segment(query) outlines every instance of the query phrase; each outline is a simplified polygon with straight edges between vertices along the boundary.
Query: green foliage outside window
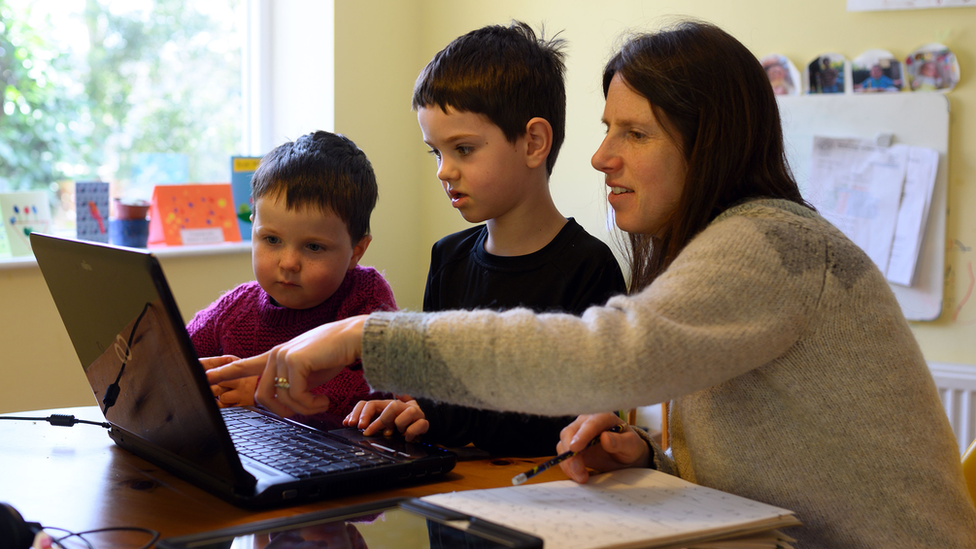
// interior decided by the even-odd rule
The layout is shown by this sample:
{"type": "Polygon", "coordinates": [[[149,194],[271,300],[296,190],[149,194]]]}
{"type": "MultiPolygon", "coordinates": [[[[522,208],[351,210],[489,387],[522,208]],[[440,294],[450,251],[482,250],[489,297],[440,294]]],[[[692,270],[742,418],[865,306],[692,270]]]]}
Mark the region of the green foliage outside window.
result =
{"type": "Polygon", "coordinates": [[[56,204],[67,182],[78,180],[101,180],[113,183],[113,196],[121,196],[140,184],[145,195],[154,183],[191,182],[224,182],[229,180],[229,156],[240,153],[242,131],[241,78],[243,18],[240,0],[153,0],[135,3],[122,0],[76,0],[73,13],[59,13],[67,3],[42,0],[0,0],[0,192],[51,188],[56,204]],[[183,158],[185,181],[139,181],[140,165],[147,158],[183,158]]]}
{"type": "Polygon", "coordinates": [[[77,120],[81,105],[68,91],[71,87],[60,75],[69,73],[71,69],[69,56],[57,52],[54,43],[45,37],[44,29],[34,29],[16,16],[7,0],[0,0],[0,114],[0,190],[25,190],[45,187],[64,175],[55,168],[55,159],[71,162],[79,162],[80,140],[73,139],[77,134],[69,130],[68,123],[77,120]]]}

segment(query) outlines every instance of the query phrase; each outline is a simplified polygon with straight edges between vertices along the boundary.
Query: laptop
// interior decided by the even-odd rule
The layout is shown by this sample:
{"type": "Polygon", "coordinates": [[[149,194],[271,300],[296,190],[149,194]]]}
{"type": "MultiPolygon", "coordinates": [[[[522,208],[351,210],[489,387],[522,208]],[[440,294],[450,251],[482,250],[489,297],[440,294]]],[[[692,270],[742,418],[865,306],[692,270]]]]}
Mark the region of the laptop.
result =
{"type": "Polygon", "coordinates": [[[285,505],[384,488],[446,473],[455,466],[456,455],[442,448],[392,437],[364,437],[357,429],[318,430],[255,407],[218,408],[158,260],[151,252],[32,233],[30,239],[33,252],[96,398],[110,427],[109,434],[117,445],[238,506],[255,508],[285,505]],[[257,430],[249,442],[247,433],[257,430]]]}

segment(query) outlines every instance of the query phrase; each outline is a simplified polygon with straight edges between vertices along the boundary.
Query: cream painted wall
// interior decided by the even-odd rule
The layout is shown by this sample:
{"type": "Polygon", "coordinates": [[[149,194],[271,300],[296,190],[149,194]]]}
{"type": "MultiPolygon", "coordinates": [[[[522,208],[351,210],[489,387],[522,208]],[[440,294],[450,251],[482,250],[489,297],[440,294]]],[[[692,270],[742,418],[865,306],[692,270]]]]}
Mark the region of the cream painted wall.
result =
{"type": "Polygon", "coordinates": [[[354,2],[341,0],[335,3],[335,65],[336,87],[335,131],[346,135],[358,144],[371,160],[378,179],[379,199],[371,218],[371,231],[374,238],[361,263],[374,266],[383,272],[393,288],[399,307],[418,311],[421,307],[430,244],[421,237],[431,207],[422,190],[423,184],[434,184],[420,178],[420,173],[427,160],[415,118],[410,109],[410,94],[417,74],[424,65],[419,46],[424,27],[417,1],[354,2]]]}

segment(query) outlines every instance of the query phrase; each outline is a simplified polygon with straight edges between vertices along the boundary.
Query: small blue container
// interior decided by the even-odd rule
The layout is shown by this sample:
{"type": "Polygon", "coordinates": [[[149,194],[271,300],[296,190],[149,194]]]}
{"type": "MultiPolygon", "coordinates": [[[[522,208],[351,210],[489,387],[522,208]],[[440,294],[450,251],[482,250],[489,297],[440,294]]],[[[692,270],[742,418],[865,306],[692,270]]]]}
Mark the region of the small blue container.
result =
{"type": "Polygon", "coordinates": [[[149,220],[145,218],[143,219],[114,219],[110,220],[110,240],[112,244],[123,246],[141,248],[145,248],[147,245],[149,229],[149,220]]]}

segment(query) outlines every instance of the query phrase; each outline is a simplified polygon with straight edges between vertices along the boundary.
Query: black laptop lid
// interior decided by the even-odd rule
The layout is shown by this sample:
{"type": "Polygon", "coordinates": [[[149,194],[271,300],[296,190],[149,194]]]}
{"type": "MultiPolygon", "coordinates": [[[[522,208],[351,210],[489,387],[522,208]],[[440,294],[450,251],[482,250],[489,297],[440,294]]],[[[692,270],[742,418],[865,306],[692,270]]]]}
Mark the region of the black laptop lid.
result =
{"type": "Polygon", "coordinates": [[[183,324],[182,319],[156,258],[149,252],[58,238],[34,233],[30,237],[33,251],[92,389],[107,420],[130,436],[136,436],[169,453],[168,460],[177,459],[240,489],[242,485],[253,485],[254,480],[241,466],[183,324]],[[119,387],[114,402],[104,396],[114,394],[113,385],[119,387]]]}

